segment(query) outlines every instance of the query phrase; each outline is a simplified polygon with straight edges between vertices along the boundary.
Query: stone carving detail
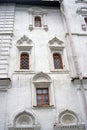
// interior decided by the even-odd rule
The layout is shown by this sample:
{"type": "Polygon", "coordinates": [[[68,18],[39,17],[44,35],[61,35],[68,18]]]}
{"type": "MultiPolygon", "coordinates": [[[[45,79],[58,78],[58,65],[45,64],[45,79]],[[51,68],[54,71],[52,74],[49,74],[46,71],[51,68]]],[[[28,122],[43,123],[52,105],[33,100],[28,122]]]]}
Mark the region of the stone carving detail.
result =
{"type": "Polygon", "coordinates": [[[13,119],[13,123],[12,124],[14,125],[10,126],[9,125],[9,130],[26,130],[24,129],[29,130],[38,130],[36,129],[40,130],[40,126],[37,121],[36,116],[32,113],[28,112],[28,110],[24,111],[23,111],[18,114],[16,112],[16,116],[12,118],[15,118],[13,119]]]}
{"type": "Polygon", "coordinates": [[[56,37],[55,37],[49,41],[49,45],[50,49],[54,49],[55,51],[55,49],[59,50],[64,48],[64,44],[63,41],[60,40],[56,37]]]}
{"type": "Polygon", "coordinates": [[[46,74],[42,72],[41,72],[37,74],[36,74],[33,79],[33,83],[42,83],[40,82],[45,83],[51,83],[51,81],[50,77],[46,74]]]}
{"type": "Polygon", "coordinates": [[[15,46],[17,46],[19,50],[28,50],[29,51],[32,47],[32,40],[28,38],[28,37],[24,35],[24,36],[20,38],[17,42],[17,45],[15,46]]]}
{"type": "Polygon", "coordinates": [[[34,119],[33,121],[32,115],[31,117],[28,113],[24,112],[22,113],[16,117],[14,124],[15,122],[15,126],[27,126],[35,124],[34,123],[34,119]]]}
{"type": "Polygon", "coordinates": [[[77,116],[74,112],[67,110],[63,112],[59,115],[59,122],[62,124],[67,124],[65,125],[70,124],[77,124],[78,120],[77,116]]]}

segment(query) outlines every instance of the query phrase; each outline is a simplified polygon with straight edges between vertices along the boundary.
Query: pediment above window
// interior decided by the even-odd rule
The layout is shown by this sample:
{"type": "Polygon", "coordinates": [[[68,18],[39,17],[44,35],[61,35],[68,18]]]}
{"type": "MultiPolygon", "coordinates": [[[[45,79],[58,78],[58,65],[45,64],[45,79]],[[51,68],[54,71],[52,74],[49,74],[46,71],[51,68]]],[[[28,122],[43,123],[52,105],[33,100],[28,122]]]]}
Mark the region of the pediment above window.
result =
{"type": "Polygon", "coordinates": [[[77,0],[74,2],[79,3],[87,3],[87,0],[77,0]]]}
{"type": "Polygon", "coordinates": [[[33,7],[28,10],[30,14],[31,12],[33,15],[37,15],[35,14],[40,15],[48,13],[47,12],[47,11],[41,8],[35,7],[33,7]]]}
{"type": "Polygon", "coordinates": [[[49,41],[49,45],[50,49],[58,49],[56,50],[60,49],[63,49],[64,48],[64,44],[63,41],[60,40],[56,37],[55,37],[49,41]]]}
{"type": "Polygon", "coordinates": [[[77,13],[82,14],[80,15],[87,14],[87,7],[81,7],[77,9],[77,13]]]}
{"type": "Polygon", "coordinates": [[[32,44],[32,40],[28,38],[28,37],[24,35],[23,37],[22,37],[18,40],[16,45],[19,50],[30,50],[31,49],[33,45],[32,44]]]}
{"type": "Polygon", "coordinates": [[[41,72],[37,74],[33,77],[33,83],[36,84],[40,84],[40,85],[44,83],[44,84],[48,84],[51,83],[51,78],[46,74],[42,72],[41,72]]]}

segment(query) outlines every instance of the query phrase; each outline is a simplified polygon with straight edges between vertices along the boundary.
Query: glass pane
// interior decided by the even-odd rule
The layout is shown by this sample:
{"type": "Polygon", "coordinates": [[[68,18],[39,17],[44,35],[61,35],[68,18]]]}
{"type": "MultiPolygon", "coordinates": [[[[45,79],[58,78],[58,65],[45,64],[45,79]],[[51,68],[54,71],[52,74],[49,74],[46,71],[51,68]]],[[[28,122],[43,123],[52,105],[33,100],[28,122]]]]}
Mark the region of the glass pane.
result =
{"type": "Polygon", "coordinates": [[[22,54],[21,57],[21,69],[28,69],[29,67],[29,56],[26,54],[22,54]]]}
{"type": "Polygon", "coordinates": [[[37,102],[38,105],[41,105],[42,103],[41,99],[40,101],[39,99],[37,102]]]}
{"type": "Polygon", "coordinates": [[[38,100],[41,100],[42,98],[39,94],[37,97],[38,100]]]}
{"type": "Polygon", "coordinates": [[[60,69],[60,60],[56,57],[55,56],[54,61],[55,67],[56,69],[60,69]]]}
{"type": "Polygon", "coordinates": [[[43,94],[47,94],[48,92],[48,88],[47,88],[43,90],[43,94]]]}
{"type": "Polygon", "coordinates": [[[44,100],[47,100],[48,99],[48,95],[44,95],[44,100]]]}
{"type": "Polygon", "coordinates": [[[41,94],[42,92],[42,90],[41,89],[37,89],[37,94],[41,94]]]}
{"type": "Polygon", "coordinates": [[[44,104],[47,104],[45,105],[49,104],[48,95],[44,95],[44,104]]]}

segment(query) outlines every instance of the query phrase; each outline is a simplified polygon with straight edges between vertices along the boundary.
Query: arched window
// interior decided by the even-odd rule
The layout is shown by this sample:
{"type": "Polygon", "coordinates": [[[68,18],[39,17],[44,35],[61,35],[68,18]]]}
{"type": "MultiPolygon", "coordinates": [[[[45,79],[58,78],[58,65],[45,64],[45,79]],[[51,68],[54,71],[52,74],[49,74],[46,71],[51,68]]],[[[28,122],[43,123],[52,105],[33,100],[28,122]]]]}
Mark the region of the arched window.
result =
{"type": "Polygon", "coordinates": [[[35,27],[41,27],[41,17],[37,16],[36,16],[34,20],[35,24],[35,27]]]}
{"type": "Polygon", "coordinates": [[[29,54],[25,53],[22,53],[20,57],[20,69],[29,69],[29,54]]]}
{"type": "Polygon", "coordinates": [[[62,59],[60,54],[58,53],[54,53],[53,56],[54,64],[54,68],[57,69],[63,69],[62,59]]]}

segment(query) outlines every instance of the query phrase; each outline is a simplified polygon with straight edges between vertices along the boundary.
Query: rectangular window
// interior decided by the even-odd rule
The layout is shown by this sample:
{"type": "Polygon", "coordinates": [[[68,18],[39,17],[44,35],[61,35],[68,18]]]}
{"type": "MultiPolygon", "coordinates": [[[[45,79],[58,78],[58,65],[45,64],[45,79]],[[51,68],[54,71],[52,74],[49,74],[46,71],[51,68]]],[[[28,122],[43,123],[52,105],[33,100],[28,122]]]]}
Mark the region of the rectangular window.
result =
{"type": "Polygon", "coordinates": [[[49,89],[47,88],[37,88],[36,90],[37,102],[37,106],[45,106],[49,105],[49,89]]]}

